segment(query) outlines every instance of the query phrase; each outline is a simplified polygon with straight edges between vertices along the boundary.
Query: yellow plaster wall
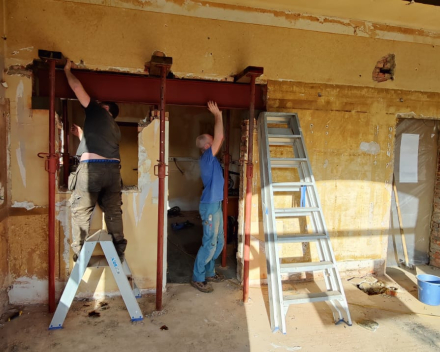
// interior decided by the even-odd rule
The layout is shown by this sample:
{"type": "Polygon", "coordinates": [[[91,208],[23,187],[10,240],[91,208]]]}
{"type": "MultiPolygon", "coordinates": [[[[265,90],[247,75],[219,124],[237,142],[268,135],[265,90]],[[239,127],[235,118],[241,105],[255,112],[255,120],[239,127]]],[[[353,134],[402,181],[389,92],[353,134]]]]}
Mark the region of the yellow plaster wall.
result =
{"type": "MultiPolygon", "coordinates": [[[[31,87],[29,78],[15,75],[8,77],[9,86],[7,93],[11,102],[10,167],[12,186],[12,208],[8,223],[8,257],[8,268],[12,286],[9,295],[10,303],[28,302],[26,303],[43,302],[47,297],[47,238],[48,234],[47,223],[48,188],[47,173],[44,168],[44,160],[37,157],[37,152],[48,152],[48,110],[30,110],[31,87]]],[[[135,153],[139,172],[139,180],[134,181],[138,186],[137,192],[123,192],[123,212],[124,230],[128,243],[126,254],[139,287],[145,289],[155,288],[156,270],[157,211],[158,183],[153,171],[159,152],[159,129],[157,120],[141,131],[126,138],[136,138],[130,153],[135,153]]],[[[73,264],[71,260],[70,245],[71,238],[70,193],[59,192],[56,198],[56,248],[60,248],[56,255],[57,294],[61,291],[73,264]]],[[[89,296],[94,294],[99,295],[118,291],[110,272],[99,270],[89,270],[80,288],[79,295],[89,296]]],[[[91,231],[102,227],[102,212],[97,208],[92,219],[91,231]]],[[[4,230],[3,222],[0,230],[4,230]]],[[[6,247],[1,247],[3,253],[6,247]]]]}
{"type": "Polygon", "coordinates": [[[429,5],[417,2],[410,4],[401,0],[362,1],[340,0],[330,2],[323,0],[312,1],[304,0],[256,0],[242,0],[238,2],[233,0],[153,0],[149,1],[127,0],[64,0],[71,2],[92,4],[120,8],[195,17],[280,27],[365,37],[414,42],[438,44],[440,37],[438,19],[440,9],[429,5]]]}
{"type": "MultiPolygon", "coordinates": [[[[374,34],[362,36],[329,33],[255,24],[251,21],[215,20],[207,18],[138,11],[126,2],[118,1],[119,7],[66,1],[44,0],[6,1],[5,26],[8,34],[4,50],[6,66],[31,63],[37,56],[37,49],[59,50],[77,62],[83,61],[85,67],[140,72],[154,50],[161,50],[174,59],[173,70],[178,76],[224,79],[250,65],[265,66],[265,73],[261,81],[269,81],[268,110],[297,111],[305,126],[304,130],[330,231],[334,240],[339,260],[384,258],[384,229],[388,226],[385,212],[389,202],[393,147],[393,134],[396,114],[414,112],[416,116],[439,117],[438,93],[440,89],[438,52],[440,47],[434,37],[422,32],[423,44],[409,36],[394,41],[377,39],[374,34]],[[391,52],[396,55],[397,67],[395,80],[379,84],[371,80],[371,73],[377,60],[391,52]],[[379,155],[361,154],[358,144],[376,142],[380,147],[379,155]],[[274,80],[286,80],[311,83],[278,82],[274,80]],[[357,240],[364,247],[356,246],[357,240]]],[[[23,228],[36,228],[37,235],[29,243],[18,243],[18,237],[10,243],[12,263],[11,275],[17,278],[24,274],[30,277],[44,278],[43,248],[36,258],[28,258],[37,246],[46,247],[45,210],[47,203],[47,177],[43,160],[36,157],[36,153],[47,151],[47,111],[30,111],[31,79],[9,71],[5,79],[9,87],[6,91],[11,104],[11,157],[12,189],[11,202],[22,208],[38,207],[28,211],[20,209],[9,223],[11,230],[9,236],[21,236],[23,228]]],[[[154,287],[156,270],[157,188],[152,169],[157,160],[158,132],[152,127],[142,132],[139,165],[139,192],[123,194],[125,231],[129,240],[128,257],[135,256],[139,261],[132,268],[142,288],[154,287]]],[[[259,242],[261,225],[258,216],[258,190],[254,189],[252,256],[259,259],[251,263],[252,278],[264,277],[264,261],[260,255],[262,249],[259,242]]],[[[59,262],[64,265],[59,274],[62,281],[69,270],[66,236],[68,221],[59,230],[60,251],[59,262]]],[[[65,195],[59,196],[60,208],[67,207],[65,195]]],[[[86,292],[98,281],[92,278],[86,292]]]]}
{"type": "Polygon", "coordinates": [[[11,181],[11,187],[12,191],[11,198],[12,207],[16,206],[23,207],[21,203],[25,202],[29,208],[35,206],[44,207],[48,205],[48,188],[47,173],[45,170],[45,159],[38,158],[37,154],[41,152],[48,153],[48,112],[45,110],[31,110],[31,102],[32,82],[30,78],[18,76],[7,76],[8,83],[7,96],[10,101],[10,111],[11,115],[10,124],[10,167],[12,176],[11,181]]]}
{"type": "Polygon", "coordinates": [[[199,201],[203,189],[203,185],[200,178],[200,171],[198,161],[201,152],[196,148],[195,143],[196,137],[203,133],[213,133],[213,120],[212,116],[207,109],[192,107],[187,107],[169,106],[167,109],[170,114],[169,120],[170,126],[170,132],[169,153],[170,157],[184,158],[188,158],[188,161],[180,161],[168,163],[169,183],[168,203],[170,207],[177,206],[186,211],[193,210],[198,210],[199,201]],[[179,171],[178,166],[183,172],[183,174],[179,171]]]}
{"type": "MultiPolygon", "coordinates": [[[[440,119],[440,94],[413,92],[331,85],[269,81],[268,86],[268,111],[289,112],[298,113],[308,152],[336,258],[342,271],[382,271],[385,257],[389,224],[389,211],[391,204],[391,187],[393,167],[395,128],[397,117],[431,118],[440,119]],[[368,143],[371,149],[361,143],[368,143]]],[[[254,157],[256,170],[255,174],[251,232],[253,237],[251,253],[256,253],[256,261],[259,265],[251,266],[251,280],[258,280],[266,277],[264,259],[260,245],[264,240],[260,196],[258,142],[254,137],[254,157]]],[[[292,245],[281,252],[286,261],[318,259],[316,251],[313,244],[305,250],[299,245],[292,245]]],[[[301,226],[279,220],[277,226],[278,233],[300,231],[301,226]]],[[[278,206],[291,207],[293,201],[281,196],[274,199],[278,206]]],[[[291,173],[273,172],[279,183],[295,176],[291,173]]],[[[289,157],[284,151],[275,151],[274,155],[289,157]]]]}
{"type": "Polygon", "coordinates": [[[76,62],[83,61],[84,66],[92,68],[128,70],[134,72],[141,71],[154,50],[161,50],[174,59],[173,72],[182,77],[199,77],[223,79],[242,70],[249,65],[265,66],[265,73],[262,79],[345,84],[352,85],[426,91],[440,91],[440,83],[435,72],[440,72],[439,45],[435,43],[423,44],[399,41],[399,37],[396,33],[393,40],[380,40],[373,36],[365,37],[320,32],[165,14],[108,6],[49,0],[24,0],[6,2],[6,23],[8,34],[6,58],[7,66],[15,64],[27,64],[37,57],[37,49],[60,50],[76,62]],[[376,83],[370,77],[377,61],[389,52],[396,55],[397,68],[395,81],[376,83]]]}

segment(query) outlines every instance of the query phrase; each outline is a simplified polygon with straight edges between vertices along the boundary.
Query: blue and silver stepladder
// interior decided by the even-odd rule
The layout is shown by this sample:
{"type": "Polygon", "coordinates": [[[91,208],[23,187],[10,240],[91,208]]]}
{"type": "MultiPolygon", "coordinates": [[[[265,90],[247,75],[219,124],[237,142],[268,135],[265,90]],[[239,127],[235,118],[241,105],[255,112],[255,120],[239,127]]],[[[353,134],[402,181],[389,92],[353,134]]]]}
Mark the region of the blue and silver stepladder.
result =
{"type": "Polygon", "coordinates": [[[138,321],[143,320],[143,315],[137,302],[136,298],[140,298],[141,294],[133,279],[131,272],[126,259],[121,263],[113,243],[112,238],[105,230],[100,230],[88,238],[86,240],[71,273],[49,327],[49,330],[57,329],[61,329],[69,309],[75,296],[87,267],[100,268],[109,266],[130,316],[131,321],[138,321]],[[99,242],[105,256],[92,256],[94,249],[99,242]]]}

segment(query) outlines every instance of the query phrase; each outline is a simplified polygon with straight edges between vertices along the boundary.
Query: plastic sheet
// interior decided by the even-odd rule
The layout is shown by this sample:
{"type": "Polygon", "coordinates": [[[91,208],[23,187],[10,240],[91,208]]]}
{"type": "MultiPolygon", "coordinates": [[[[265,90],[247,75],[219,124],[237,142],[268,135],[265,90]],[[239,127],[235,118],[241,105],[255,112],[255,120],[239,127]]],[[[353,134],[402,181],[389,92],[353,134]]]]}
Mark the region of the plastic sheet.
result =
{"type": "MultiPolygon", "coordinates": [[[[406,240],[409,261],[409,265],[427,264],[429,260],[429,253],[430,231],[436,173],[437,159],[438,126],[436,121],[428,120],[404,119],[398,123],[396,131],[395,156],[394,172],[400,208],[402,216],[403,228],[406,240]],[[402,154],[402,134],[414,134],[418,135],[419,144],[412,143],[411,148],[418,148],[417,159],[417,182],[407,183],[400,179],[401,172],[401,161],[405,162],[406,155],[411,154],[404,139],[404,154],[402,154]]],[[[393,192],[391,208],[390,226],[387,265],[392,266],[405,260],[400,233],[395,197],[393,192]]]]}

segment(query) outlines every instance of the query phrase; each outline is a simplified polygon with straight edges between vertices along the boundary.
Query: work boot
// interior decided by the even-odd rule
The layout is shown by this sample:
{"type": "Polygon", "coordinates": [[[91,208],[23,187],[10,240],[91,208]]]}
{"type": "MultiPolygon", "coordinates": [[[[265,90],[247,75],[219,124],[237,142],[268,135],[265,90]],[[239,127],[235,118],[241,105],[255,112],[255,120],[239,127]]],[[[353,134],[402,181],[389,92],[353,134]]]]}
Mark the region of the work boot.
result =
{"type": "Polygon", "coordinates": [[[191,280],[191,285],[200,291],[204,293],[208,293],[213,292],[213,289],[211,285],[206,281],[202,282],[198,282],[191,280]]]}
{"type": "Polygon", "coordinates": [[[225,280],[225,276],[219,273],[215,273],[215,275],[210,277],[206,277],[206,281],[209,282],[223,282],[225,280]]]}

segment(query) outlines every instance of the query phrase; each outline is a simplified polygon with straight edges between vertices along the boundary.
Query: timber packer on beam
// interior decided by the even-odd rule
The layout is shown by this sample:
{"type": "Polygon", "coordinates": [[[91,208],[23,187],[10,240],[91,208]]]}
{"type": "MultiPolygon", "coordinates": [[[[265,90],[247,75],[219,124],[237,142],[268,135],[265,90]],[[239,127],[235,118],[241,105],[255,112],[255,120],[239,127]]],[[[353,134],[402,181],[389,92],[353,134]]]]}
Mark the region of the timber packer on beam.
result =
{"type": "MultiPolygon", "coordinates": [[[[79,69],[71,70],[81,82],[88,93],[95,99],[103,101],[113,101],[121,103],[134,103],[160,105],[161,78],[137,74],[128,74],[108,72],[102,72],[79,69]]],[[[215,100],[222,109],[248,109],[250,104],[249,84],[201,80],[167,79],[166,98],[167,105],[193,106],[206,107],[206,101],[215,100]]],[[[45,98],[49,96],[48,68],[41,65],[39,61],[34,61],[34,78],[33,97],[45,98]]],[[[55,71],[56,79],[55,98],[77,99],[69,87],[63,70],[60,68],[55,71]]],[[[255,108],[259,110],[265,110],[265,86],[255,85],[255,108]]]]}

